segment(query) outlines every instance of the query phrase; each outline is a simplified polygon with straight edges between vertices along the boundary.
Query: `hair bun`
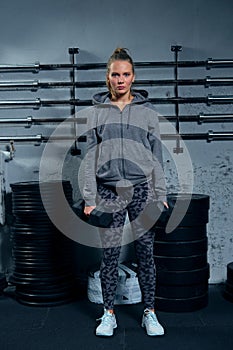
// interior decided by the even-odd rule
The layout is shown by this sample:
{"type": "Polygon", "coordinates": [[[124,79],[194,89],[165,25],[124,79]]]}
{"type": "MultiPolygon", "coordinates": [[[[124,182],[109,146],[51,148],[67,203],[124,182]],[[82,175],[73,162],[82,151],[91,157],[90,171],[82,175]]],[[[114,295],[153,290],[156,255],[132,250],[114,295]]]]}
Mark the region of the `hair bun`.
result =
{"type": "Polygon", "coordinates": [[[128,51],[127,53],[128,49],[126,48],[117,47],[114,51],[113,55],[114,54],[128,54],[128,51]]]}

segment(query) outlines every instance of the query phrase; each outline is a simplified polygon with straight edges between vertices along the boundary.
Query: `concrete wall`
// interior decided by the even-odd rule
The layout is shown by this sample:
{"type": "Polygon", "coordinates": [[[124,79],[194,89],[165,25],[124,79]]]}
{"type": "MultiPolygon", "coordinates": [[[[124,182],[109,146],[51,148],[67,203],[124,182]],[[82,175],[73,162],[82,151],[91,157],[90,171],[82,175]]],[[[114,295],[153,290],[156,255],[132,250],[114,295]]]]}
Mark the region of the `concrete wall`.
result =
{"type": "MultiPolygon", "coordinates": [[[[175,1],[169,0],[119,1],[105,0],[100,1],[88,0],[83,1],[71,0],[41,0],[40,2],[32,0],[10,0],[1,2],[0,21],[0,64],[31,63],[38,61],[42,63],[54,63],[69,62],[68,47],[80,47],[78,61],[83,63],[92,62],[105,62],[116,46],[128,47],[135,61],[152,61],[173,60],[173,54],[170,50],[171,45],[181,44],[183,49],[179,57],[183,60],[205,60],[209,58],[233,58],[232,39],[233,26],[232,17],[233,4],[231,0],[218,1],[214,0],[179,0],[175,1]]],[[[193,192],[207,194],[211,197],[210,219],[208,227],[209,247],[209,260],[211,267],[211,282],[222,282],[226,275],[226,264],[233,260],[232,227],[232,214],[233,210],[232,197],[232,142],[227,141],[208,143],[204,141],[186,141],[187,151],[191,158],[194,177],[193,192]]],[[[44,145],[37,146],[31,145],[16,145],[16,152],[14,160],[6,164],[6,186],[8,192],[10,183],[19,181],[38,180],[39,164],[44,145]]],[[[0,118],[10,117],[69,116],[69,108],[50,108],[35,110],[0,110],[0,118]]],[[[34,98],[39,97],[43,99],[56,98],[69,98],[69,91],[48,91],[32,92],[0,92],[0,99],[34,98]]],[[[38,74],[0,74],[0,79],[4,81],[13,79],[68,80],[68,72],[42,72],[38,74]]],[[[29,128],[1,126],[0,135],[34,135],[40,133],[49,135],[54,127],[33,126],[29,128]]],[[[185,105],[181,107],[180,114],[217,113],[232,113],[232,106],[185,105]]],[[[99,250],[81,245],[77,245],[77,261],[81,269],[99,258],[99,250]]],[[[232,123],[222,124],[201,125],[186,123],[181,126],[181,132],[206,132],[210,129],[217,131],[232,131],[232,123]]],[[[204,69],[181,70],[180,77],[232,76],[232,69],[215,69],[208,71],[204,69]]],[[[184,88],[179,93],[184,96],[205,96],[209,93],[233,95],[232,88],[184,88]]],[[[175,171],[169,155],[165,151],[164,160],[168,189],[172,192],[178,190],[178,184],[174,181],[175,171]]],[[[77,171],[80,159],[68,156],[65,176],[70,179],[76,190],[77,171]]],[[[172,96],[173,89],[169,87],[152,91],[155,96],[172,96]]],[[[172,74],[163,69],[155,72],[155,77],[165,78],[172,74]]],[[[174,113],[174,108],[161,106],[157,109],[163,114],[174,113]]],[[[103,72],[90,75],[90,79],[104,79],[103,72]]],[[[189,170],[183,166],[183,177],[188,179],[190,175],[189,170]]],[[[138,72],[138,78],[144,77],[144,73],[138,72]]],[[[7,266],[5,261],[1,267],[7,266]]],[[[186,155],[177,155],[178,158],[186,155]]],[[[1,149],[6,145],[2,144],[1,149]]]]}

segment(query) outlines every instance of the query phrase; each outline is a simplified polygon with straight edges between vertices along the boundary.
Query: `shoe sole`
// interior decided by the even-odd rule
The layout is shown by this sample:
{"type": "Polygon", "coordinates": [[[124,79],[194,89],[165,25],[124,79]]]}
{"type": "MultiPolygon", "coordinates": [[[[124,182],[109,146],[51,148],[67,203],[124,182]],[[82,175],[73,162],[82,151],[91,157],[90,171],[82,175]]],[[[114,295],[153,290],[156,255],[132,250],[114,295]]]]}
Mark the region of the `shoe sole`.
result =
{"type": "Polygon", "coordinates": [[[142,328],[145,328],[146,332],[148,336],[160,336],[164,335],[164,331],[159,333],[153,334],[155,333],[150,333],[146,330],[146,326],[143,324],[141,324],[142,328]]]}
{"type": "MultiPolygon", "coordinates": [[[[97,332],[96,331],[96,336],[105,337],[110,337],[114,335],[114,332],[110,333],[112,334],[106,334],[105,332],[105,334],[97,332]]],[[[113,330],[117,328],[117,326],[116,324],[113,328],[113,330]]]]}

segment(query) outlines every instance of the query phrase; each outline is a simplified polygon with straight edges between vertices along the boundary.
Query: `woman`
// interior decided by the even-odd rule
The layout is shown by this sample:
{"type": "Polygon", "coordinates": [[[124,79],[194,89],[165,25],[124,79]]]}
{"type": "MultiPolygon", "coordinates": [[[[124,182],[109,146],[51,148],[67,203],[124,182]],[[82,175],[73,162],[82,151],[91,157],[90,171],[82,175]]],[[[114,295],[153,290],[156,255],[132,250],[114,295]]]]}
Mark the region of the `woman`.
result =
{"type": "Polygon", "coordinates": [[[85,174],[84,196],[85,204],[84,212],[88,217],[97,205],[112,213],[112,221],[108,228],[100,229],[103,254],[100,270],[100,276],[103,296],[104,312],[99,325],[96,330],[96,335],[103,336],[111,336],[117,326],[114,310],[114,302],[118,278],[118,264],[122,240],[122,235],[127,212],[135,239],[135,249],[138,266],[138,277],[145,308],[142,319],[142,326],[146,328],[147,334],[152,336],[164,334],[164,328],[159,324],[154,311],[155,289],[155,269],[153,255],[153,249],[154,233],[147,224],[142,214],[149,203],[156,201],[167,207],[164,176],[162,166],[162,155],[158,119],[157,114],[147,99],[147,92],[132,90],[132,84],[135,78],[134,64],[126,49],[117,48],[109,59],[107,66],[106,81],[109,93],[101,93],[94,96],[94,104],[89,122],[88,143],[88,150],[86,159],[85,174]]]}

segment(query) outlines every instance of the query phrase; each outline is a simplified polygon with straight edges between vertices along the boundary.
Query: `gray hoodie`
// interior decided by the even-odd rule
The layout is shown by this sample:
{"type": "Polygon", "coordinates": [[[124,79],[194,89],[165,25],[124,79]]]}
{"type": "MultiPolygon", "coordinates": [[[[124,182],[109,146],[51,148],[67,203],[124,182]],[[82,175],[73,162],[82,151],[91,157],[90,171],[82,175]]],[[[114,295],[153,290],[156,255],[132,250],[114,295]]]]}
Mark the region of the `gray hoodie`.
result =
{"type": "Polygon", "coordinates": [[[151,103],[147,99],[148,93],[143,90],[132,90],[134,98],[130,104],[126,105],[122,111],[115,105],[111,104],[109,93],[100,93],[95,95],[93,101],[94,105],[86,110],[86,115],[88,119],[87,146],[87,153],[84,159],[85,163],[84,185],[83,194],[86,205],[91,206],[96,205],[97,182],[99,182],[107,186],[115,186],[120,183],[122,188],[125,179],[132,184],[139,184],[152,178],[156,197],[155,200],[162,201],[166,201],[166,192],[163,168],[161,143],[158,118],[158,114],[151,103]]]}

